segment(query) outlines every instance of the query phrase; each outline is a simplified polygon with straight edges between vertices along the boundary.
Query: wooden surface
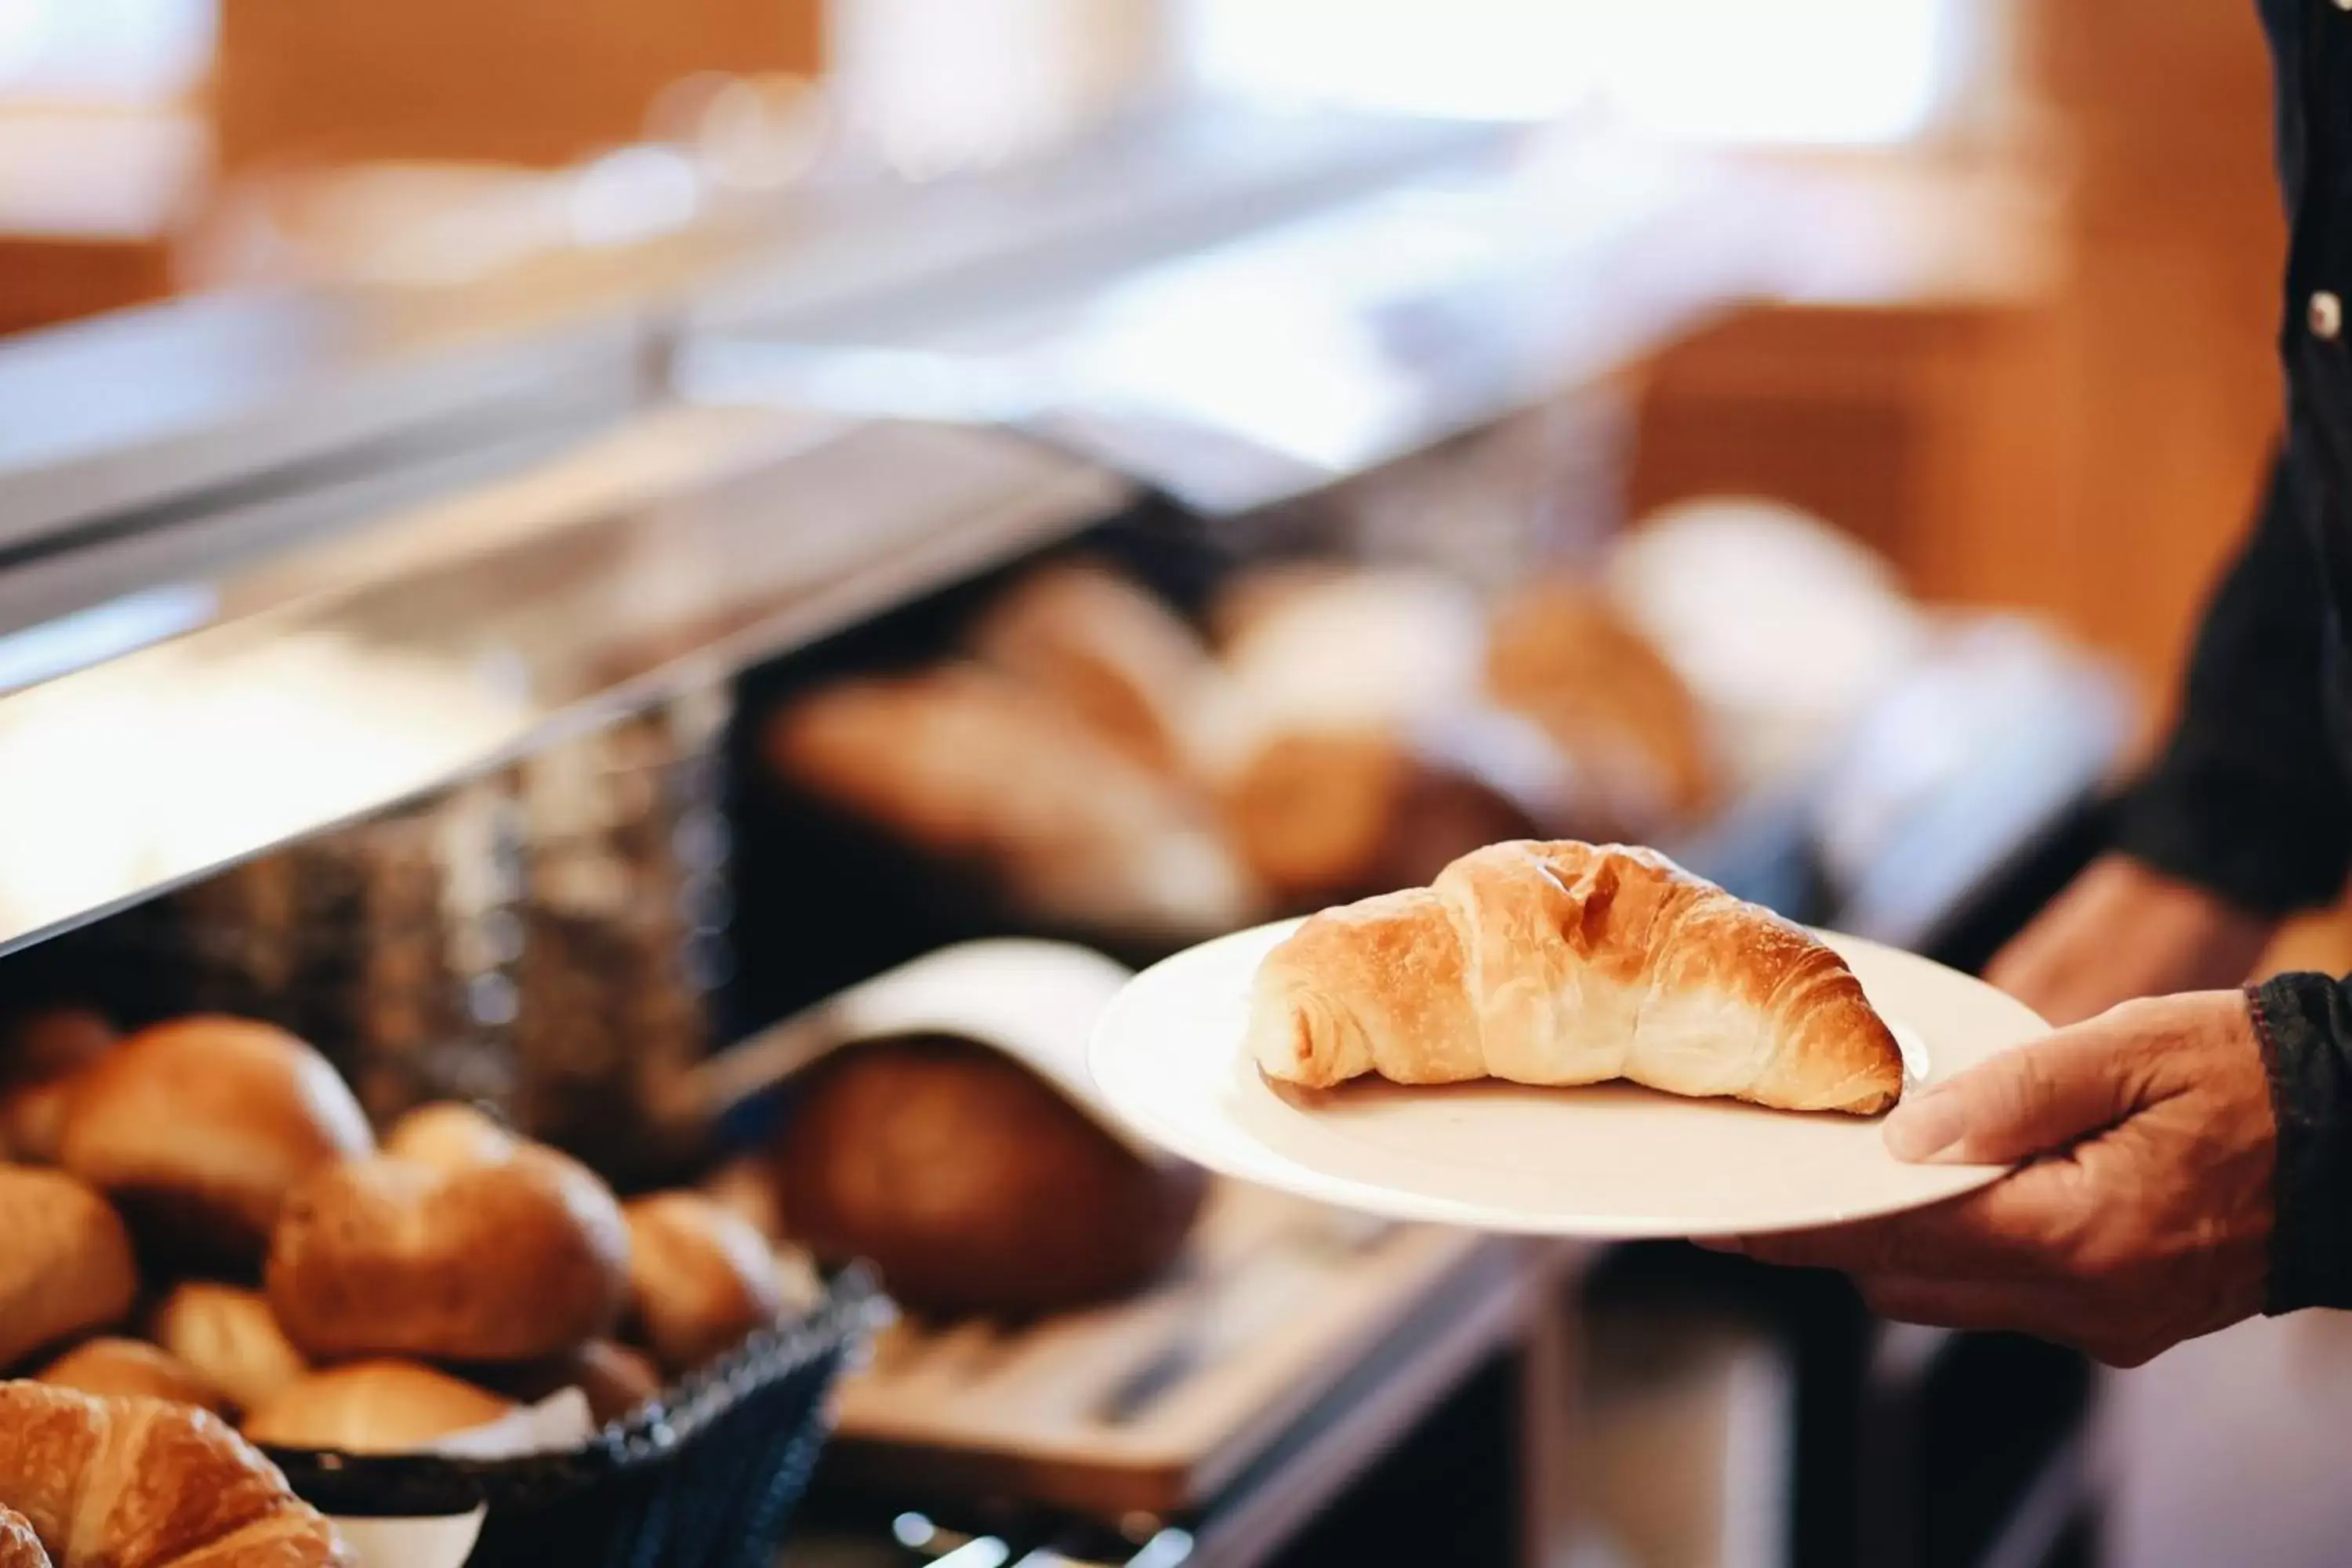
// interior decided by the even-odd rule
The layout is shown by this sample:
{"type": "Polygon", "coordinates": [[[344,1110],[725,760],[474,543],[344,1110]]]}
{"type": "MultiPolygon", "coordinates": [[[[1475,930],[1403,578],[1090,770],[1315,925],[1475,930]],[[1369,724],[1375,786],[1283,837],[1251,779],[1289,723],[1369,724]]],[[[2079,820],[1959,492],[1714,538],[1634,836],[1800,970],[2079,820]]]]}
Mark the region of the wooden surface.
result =
{"type": "Polygon", "coordinates": [[[1847,178],[1849,200],[1876,223],[1808,223],[1822,285],[1771,309],[1751,311],[1663,357],[1645,390],[1631,500],[1634,510],[1689,494],[1740,490],[1782,495],[1810,506],[1888,552],[1927,596],[2039,609],[2125,659],[2145,682],[2160,716],[2212,575],[2245,526],[2281,403],[2274,355],[2284,229],[2269,161],[2269,81],[2252,6],[2182,0],[2023,0],[2017,21],[2022,88],[2036,110],[2010,141],[1985,153],[2042,195],[2005,205],[1961,188],[1966,223],[1937,214],[1950,175],[1925,153],[1847,178]],[[1990,276],[2004,287],[1953,286],[1990,276]]]}
{"type": "Polygon", "coordinates": [[[1212,1497],[1360,1362],[1361,1355],[1493,1241],[1435,1227],[1377,1226],[1261,1189],[1220,1184],[1185,1262],[1163,1286],[1129,1303],[1017,1329],[971,1322],[939,1327],[900,1324],[878,1346],[875,1365],[845,1385],[834,1466],[844,1478],[885,1477],[897,1494],[1003,1496],[1114,1518],[1130,1510],[1176,1514],[1212,1497]],[[1200,1358],[1157,1396],[1118,1415],[1105,1410],[1116,1392],[1163,1350],[1194,1337],[1200,1358]]]}
{"type": "Polygon", "coordinates": [[[821,9],[814,0],[223,0],[213,100],[224,167],[354,159],[469,159],[553,165],[640,136],[647,109],[662,88],[696,71],[813,73],[819,62],[821,9]]]}

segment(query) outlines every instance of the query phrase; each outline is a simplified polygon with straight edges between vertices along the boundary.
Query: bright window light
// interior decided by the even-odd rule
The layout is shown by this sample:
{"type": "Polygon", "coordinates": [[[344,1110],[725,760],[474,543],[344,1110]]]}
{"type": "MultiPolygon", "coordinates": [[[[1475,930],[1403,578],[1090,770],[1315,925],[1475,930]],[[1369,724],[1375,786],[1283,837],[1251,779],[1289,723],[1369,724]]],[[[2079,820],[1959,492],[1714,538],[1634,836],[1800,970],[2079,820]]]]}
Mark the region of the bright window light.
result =
{"type": "Polygon", "coordinates": [[[194,85],[209,64],[216,26],[215,0],[0,0],[0,93],[42,99],[106,102],[152,101],[179,94],[194,85]]]}
{"type": "Polygon", "coordinates": [[[1920,132],[1935,111],[1944,78],[1951,0],[1186,0],[1190,66],[1202,86],[1255,97],[1462,117],[1528,120],[1596,110],[1645,131],[1672,137],[1740,142],[1864,143],[1899,140],[1920,132]]]}

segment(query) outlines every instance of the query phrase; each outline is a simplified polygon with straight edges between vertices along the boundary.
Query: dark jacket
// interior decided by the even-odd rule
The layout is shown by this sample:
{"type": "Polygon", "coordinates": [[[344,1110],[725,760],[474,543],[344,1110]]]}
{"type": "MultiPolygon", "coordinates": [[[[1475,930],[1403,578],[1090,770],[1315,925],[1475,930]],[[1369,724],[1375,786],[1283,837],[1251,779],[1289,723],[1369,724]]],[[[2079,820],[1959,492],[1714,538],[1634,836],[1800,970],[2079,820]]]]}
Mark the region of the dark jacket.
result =
{"type": "MultiPolygon", "coordinates": [[[[2283,913],[2332,900],[2352,869],[2352,8],[2335,0],[2259,0],[2276,68],[2277,161],[2293,226],[2280,341],[2286,386],[2285,432],[2252,537],[2217,593],[2198,638],[2178,728],[2122,814],[2123,848],[2255,912],[2283,913]]],[[[2275,1312],[2313,1305],[2352,1307],[2352,981],[2294,973],[2263,984],[2254,994],[2281,1135],[2270,1307],[2275,1312]]]]}

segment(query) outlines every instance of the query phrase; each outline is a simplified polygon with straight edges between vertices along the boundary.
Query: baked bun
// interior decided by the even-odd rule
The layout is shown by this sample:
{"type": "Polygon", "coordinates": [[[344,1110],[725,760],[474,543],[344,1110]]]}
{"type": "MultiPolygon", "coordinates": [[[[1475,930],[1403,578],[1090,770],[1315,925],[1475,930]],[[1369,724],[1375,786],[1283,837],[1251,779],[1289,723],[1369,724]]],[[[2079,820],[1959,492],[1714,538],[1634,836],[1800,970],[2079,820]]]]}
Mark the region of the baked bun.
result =
{"type": "Polygon", "coordinates": [[[320,1167],[371,1151],[373,1138],[360,1107],[332,1067],[307,1044],[271,1025],[204,1016],[160,1025],[130,1037],[79,1076],[67,1107],[58,1163],[114,1196],[144,1240],[166,1254],[247,1268],[259,1261],[286,1193],[320,1167]]]}
{"type": "Polygon", "coordinates": [[[637,1351],[608,1340],[591,1341],[564,1356],[484,1372],[485,1380],[500,1392],[526,1403],[539,1403],[569,1388],[578,1388],[587,1401],[593,1419],[604,1425],[632,1412],[662,1391],[661,1374],[652,1361],[637,1351]]]}
{"type": "Polygon", "coordinates": [[[484,1111],[463,1102],[445,1101],[420,1106],[401,1117],[384,1135],[380,1151],[385,1156],[446,1170],[499,1163],[510,1157],[521,1141],[484,1111]]]}
{"type": "Polygon", "coordinates": [[[1178,775],[1191,771],[1193,726],[1203,693],[1219,673],[1205,645],[1174,612],[1144,588],[1106,567],[1074,562],[1044,566],[1027,574],[993,604],[974,626],[971,647],[980,658],[1056,700],[1105,738],[1156,772],[1178,775]]]}
{"type": "Polygon", "coordinates": [[[110,1022],[83,1007],[56,1007],[26,1015],[0,1033],[0,1158],[37,1164],[55,1164],[71,1086],[77,1074],[109,1051],[119,1038],[110,1022]]]}
{"type": "Polygon", "coordinates": [[[707,1177],[700,1185],[701,1192],[712,1201],[744,1220],[772,1244],[783,1241],[788,1233],[780,1185],[771,1162],[761,1154],[748,1154],[731,1160],[707,1177]]]}
{"type": "Polygon", "coordinates": [[[777,1318],[787,1302],[786,1280],[769,1242],[746,1222],[699,1194],[672,1191],[636,1200],[625,1208],[630,1237],[632,1315],[643,1337],[665,1369],[677,1373],[701,1366],[777,1318]]]}
{"type": "Polygon", "coordinates": [[[388,1454],[417,1451],[451,1436],[501,1420],[518,1408],[512,1402],[430,1367],[396,1360],[372,1360],[314,1373],[287,1386],[247,1416],[243,1429],[249,1440],[278,1448],[332,1450],[355,1454],[388,1454]]]}
{"type": "Polygon", "coordinates": [[[781,1168],[793,1233],[823,1258],[874,1260],[896,1300],[917,1311],[1020,1316],[1074,1308],[1122,1295],[1152,1279],[1179,1250],[1204,1193],[1203,1176],[1192,1166],[1149,1164],[1031,1071],[1000,1052],[961,1038],[927,1035],[859,1044],[820,1062],[802,1082],[782,1136],[781,1168]]]}
{"type": "Polygon", "coordinates": [[[134,1340],[103,1337],[85,1342],[37,1373],[35,1381],[94,1395],[156,1398],[226,1415],[228,1402],[222,1391],[190,1366],[152,1344],[134,1340]]]}
{"type": "Polygon", "coordinates": [[[0,1568],[53,1568],[53,1564],[29,1523],[24,1517],[4,1507],[0,1507],[0,1568]]]}
{"type": "Polygon", "coordinates": [[[286,1337],[266,1299],[257,1291],[208,1282],[192,1281],[178,1285],[157,1308],[149,1325],[153,1342],[215,1387],[238,1410],[253,1410],[311,1370],[307,1361],[286,1337]]]}
{"type": "Polygon", "coordinates": [[[16,1363],[33,1352],[119,1321],[131,1309],[139,1287],[130,1238],[119,1215],[101,1195],[81,1182],[63,1173],[0,1165],[0,1369],[16,1363]]]}
{"type": "Polygon", "coordinates": [[[465,1363],[528,1361],[560,1354],[614,1330],[626,1301],[628,1232],[611,1189],[577,1162],[537,1144],[520,1143],[504,1162],[445,1170],[385,1157],[351,1162],[320,1172],[289,1195],[273,1241],[267,1270],[268,1298],[291,1342],[317,1360],[389,1355],[465,1363]]]}

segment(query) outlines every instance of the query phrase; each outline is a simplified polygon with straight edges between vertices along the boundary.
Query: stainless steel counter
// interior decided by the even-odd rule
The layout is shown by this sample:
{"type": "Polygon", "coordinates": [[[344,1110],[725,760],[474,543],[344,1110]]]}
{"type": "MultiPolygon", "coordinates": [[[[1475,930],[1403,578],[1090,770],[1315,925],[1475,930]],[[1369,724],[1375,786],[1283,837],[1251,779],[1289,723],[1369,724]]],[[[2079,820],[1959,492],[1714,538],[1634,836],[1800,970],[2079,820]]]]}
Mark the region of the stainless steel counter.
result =
{"type": "Polygon", "coordinates": [[[894,603],[1072,531],[1116,509],[1127,493],[1121,481],[1013,439],[975,432],[711,408],[648,416],[552,464],[236,568],[153,581],[77,614],[0,637],[0,679],[16,671],[18,689],[0,699],[0,950],[11,948],[249,855],[487,768],[670,689],[718,679],[751,659],[826,634],[894,603]]]}

